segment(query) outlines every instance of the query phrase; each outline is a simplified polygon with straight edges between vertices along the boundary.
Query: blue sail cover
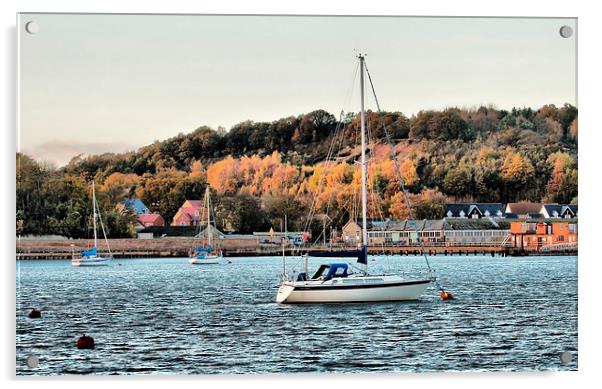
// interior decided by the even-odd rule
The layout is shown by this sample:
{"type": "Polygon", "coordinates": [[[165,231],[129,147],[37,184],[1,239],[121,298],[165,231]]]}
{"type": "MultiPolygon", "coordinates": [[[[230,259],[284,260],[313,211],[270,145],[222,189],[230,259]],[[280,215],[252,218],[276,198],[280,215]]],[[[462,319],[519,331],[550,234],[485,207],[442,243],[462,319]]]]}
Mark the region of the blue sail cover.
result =
{"type": "Polygon", "coordinates": [[[316,257],[335,258],[347,258],[345,257],[353,258],[357,258],[357,262],[363,264],[367,264],[367,247],[363,245],[360,249],[352,250],[326,250],[314,251],[308,252],[308,256],[316,257]]]}
{"type": "Polygon", "coordinates": [[[86,257],[89,257],[97,255],[97,249],[98,248],[94,247],[91,249],[86,251],[82,251],[81,254],[86,257]]]}
{"type": "Polygon", "coordinates": [[[329,280],[335,277],[347,277],[348,275],[348,264],[344,263],[331,263],[329,266],[328,274],[327,272],[325,279],[329,280]]]}
{"type": "Polygon", "coordinates": [[[194,249],[198,252],[201,253],[205,252],[208,253],[212,252],[212,246],[210,245],[206,247],[200,246],[198,246],[194,249]]]}

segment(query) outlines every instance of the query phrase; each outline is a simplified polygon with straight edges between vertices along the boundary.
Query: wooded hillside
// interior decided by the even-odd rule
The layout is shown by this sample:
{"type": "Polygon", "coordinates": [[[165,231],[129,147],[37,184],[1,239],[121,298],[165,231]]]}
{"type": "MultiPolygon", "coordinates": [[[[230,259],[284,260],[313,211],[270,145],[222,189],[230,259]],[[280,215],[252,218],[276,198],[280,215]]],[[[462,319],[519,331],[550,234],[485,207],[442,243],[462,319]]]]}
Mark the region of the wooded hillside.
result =
{"type": "MultiPolygon", "coordinates": [[[[88,237],[90,206],[88,182],[95,178],[101,207],[111,236],[124,237],[133,235],[134,217],[115,208],[126,196],[139,196],[152,211],[160,213],[168,223],[185,199],[201,199],[208,181],[214,194],[218,224],[243,232],[280,227],[282,217],[286,213],[290,222],[289,229],[303,228],[312,204],[316,213],[327,213],[337,227],[357,212],[360,176],[354,162],[357,158],[358,117],[351,112],[340,119],[322,109],[305,114],[280,119],[270,123],[243,122],[227,130],[204,127],[146,146],[135,152],[74,157],[65,167],[58,169],[17,153],[17,234],[59,234],[76,237],[88,237]],[[333,142],[338,143],[333,161],[324,163],[333,142]]],[[[439,218],[445,201],[511,202],[524,200],[566,203],[577,201],[577,157],[578,113],[575,107],[567,104],[560,108],[549,104],[536,110],[524,108],[507,111],[484,106],[473,110],[452,108],[441,111],[422,111],[410,118],[399,112],[366,113],[370,140],[370,217],[402,219],[407,216],[407,208],[403,202],[389,147],[384,140],[383,122],[394,141],[404,180],[411,193],[418,218],[439,218]]]]}

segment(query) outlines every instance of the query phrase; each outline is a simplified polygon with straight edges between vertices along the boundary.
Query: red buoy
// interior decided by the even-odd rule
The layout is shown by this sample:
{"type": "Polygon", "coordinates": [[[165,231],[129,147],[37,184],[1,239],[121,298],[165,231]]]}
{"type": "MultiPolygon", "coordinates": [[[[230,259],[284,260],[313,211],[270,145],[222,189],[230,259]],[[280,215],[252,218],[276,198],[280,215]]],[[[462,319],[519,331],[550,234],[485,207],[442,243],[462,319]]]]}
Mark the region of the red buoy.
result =
{"type": "Polygon", "coordinates": [[[38,310],[34,308],[33,308],[29,311],[28,316],[30,318],[41,318],[41,311],[38,310]]]}
{"type": "Polygon", "coordinates": [[[440,294],[441,299],[444,300],[453,300],[453,296],[452,293],[445,291],[442,290],[440,294]]]}
{"type": "Polygon", "coordinates": [[[94,340],[93,338],[89,336],[84,335],[78,339],[76,343],[77,348],[80,349],[90,349],[94,348],[95,344],[94,340]]]}

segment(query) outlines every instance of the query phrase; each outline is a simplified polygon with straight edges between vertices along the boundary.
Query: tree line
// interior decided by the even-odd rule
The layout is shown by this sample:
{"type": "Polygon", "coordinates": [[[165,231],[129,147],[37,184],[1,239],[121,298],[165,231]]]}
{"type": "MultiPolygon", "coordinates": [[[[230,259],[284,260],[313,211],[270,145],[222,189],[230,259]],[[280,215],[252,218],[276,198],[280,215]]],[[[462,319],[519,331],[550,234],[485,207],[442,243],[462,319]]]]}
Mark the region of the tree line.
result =
{"type": "MultiPolygon", "coordinates": [[[[306,218],[309,213],[325,213],[336,228],[357,215],[360,175],[354,164],[359,154],[356,144],[359,118],[357,114],[349,113],[338,118],[323,109],[266,123],[243,122],[234,126],[228,131],[206,127],[143,147],[135,152],[74,157],[66,166],[58,169],[22,154],[17,154],[17,234],[58,234],[75,237],[89,237],[90,201],[90,180],[95,179],[100,206],[111,237],[134,236],[135,216],[115,206],[128,197],[139,196],[152,211],[160,213],[168,223],[184,200],[202,198],[206,185],[210,186],[215,199],[217,220],[219,227],[244,232],[280,227],[285,213],[289,221],[289,229],[313,228],[318,234],[320,224],[306,218]],[[334,161],[325,161],[331,143],[341,139],[334,161]]],[[[398,176],[387,144],[384,140],[385,127],[394,141],[403,180],[409,190],[417,218],[442,218],[443,204],[450,201],[511,202],[523,200],[566,203],[577,201],[577,160],[578,114],[576,107],[566,104],[559,108],[549,104],[538,109],[516,108],[508,111],[487,107],[422,111],[410,117],[398,112],[366,112],[370,138],[369,217],[400,219],[407,217],[407,207],[403,200],[398,176]]]]}

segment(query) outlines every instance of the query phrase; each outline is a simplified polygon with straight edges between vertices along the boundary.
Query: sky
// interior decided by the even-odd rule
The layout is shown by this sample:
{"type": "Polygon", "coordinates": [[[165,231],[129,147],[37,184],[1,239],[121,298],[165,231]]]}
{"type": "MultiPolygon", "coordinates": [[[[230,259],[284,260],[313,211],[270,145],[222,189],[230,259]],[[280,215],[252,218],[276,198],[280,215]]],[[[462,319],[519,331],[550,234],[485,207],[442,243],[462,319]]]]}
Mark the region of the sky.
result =
{"type": "MultiPolygon", "coordinates": [[[[270,121],[323,108],[336,115],[342,110],[355,112],[359,110],[358,86],[354,84],[358,50],[367,54],[366,62],[371,73],[382,109],[402,112],[409,116],[422,110],[493,105],[499,108],[526,107],[537,108],[545,104],[577,104],[576,85],[576,35],[562,39],[558,30],[565,24],[577,30],[576,19],[491,18],[343,17],[152,15],[151,15],[21,14],[19,18],[18,150],[60,167],[76,155],[127,151],[204,126],[229,128],[242,121],[270,121]],[[25,24],[32,21],[38,25],[36,34],[26,33],[25,24]]],[[[368,99],[367,108],[375,108],[373,101],[368,99]]]]}

